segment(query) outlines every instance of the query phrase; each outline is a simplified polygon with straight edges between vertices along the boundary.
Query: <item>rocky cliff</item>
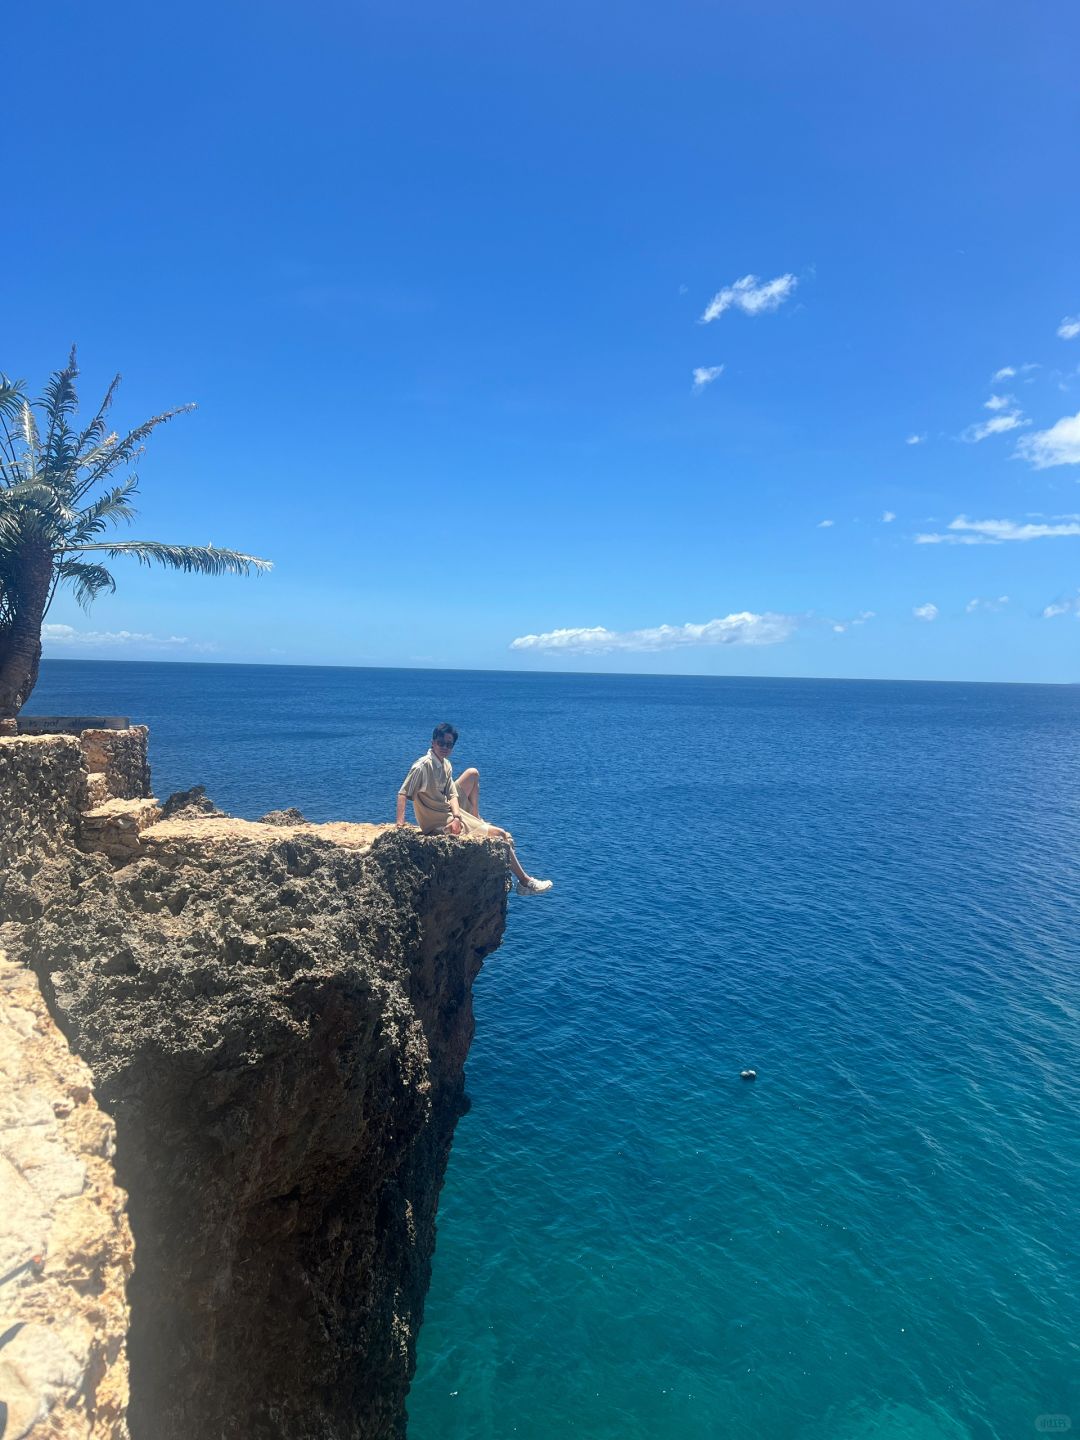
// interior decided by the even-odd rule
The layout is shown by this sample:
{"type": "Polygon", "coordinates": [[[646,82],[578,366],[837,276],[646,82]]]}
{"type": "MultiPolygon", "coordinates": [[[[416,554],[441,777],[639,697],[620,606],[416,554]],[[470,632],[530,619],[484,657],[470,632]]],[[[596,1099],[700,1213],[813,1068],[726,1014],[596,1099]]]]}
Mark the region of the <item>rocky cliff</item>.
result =
{"type": "MultiPolygon", "coordinates": [[[[88,779],[86,748],[77,736],[0,738],[0,804],[14,796],[0,849],[0,931],[10,953],[32,967],[53,1017],[92,1072],[98,1102],[116,1123],[116,1179],[127,1190],[136,1264],[130,1283],[130,1429],[135,1440],[189,1436],[339,1440],[400,1436],[434,1241],[435,1210],[456,1119],[463,1106],[463,1067],[473,1030],[471,982],[503,933],[507,894],[505,856],[495,844],[440,840],[389,827],[305,824],[288,811],[272,825],[188,810],[168,820],[143,796],[119,796],[88,779]]],[[[129,743],[114,771],[127,777],[140,772],[129,743]]]]}
{"type": "Polygon", "coordinates": [[[131,1272],[132,1243],[123,1194],[114,1176],[115,1136],[113,1124],[95,1102],[89,1068],[75,1056],[48,1013],[33,973],[0,953],[0,1308],[0,1405],[0,1434],[7,1440],[43,1433],[66,1440],[118,1440],[126,1435],[127,1382],[125,1281],[131,1272]]]}

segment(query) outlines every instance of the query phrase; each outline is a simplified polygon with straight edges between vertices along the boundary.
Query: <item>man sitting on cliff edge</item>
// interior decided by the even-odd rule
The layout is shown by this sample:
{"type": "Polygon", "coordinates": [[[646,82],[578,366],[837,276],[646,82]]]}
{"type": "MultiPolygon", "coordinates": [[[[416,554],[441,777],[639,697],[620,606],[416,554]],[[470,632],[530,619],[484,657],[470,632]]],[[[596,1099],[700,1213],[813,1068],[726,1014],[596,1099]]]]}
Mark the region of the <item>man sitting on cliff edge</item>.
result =
{"type": "Polygon", "coordinates": [[[466,769],[455,783],[449,758],[458,737],[456,727],[444,722],[434,728],[430,750],[413,764],[397,795],[396,824],[401,827],[406,824],[406,802],[411,799],[418,826],[424,834],[463,835],[504,840],[510,844],[509,860],[511,869],[518,882],[516,891],[521,895],[539,895],[553,888],[553,881],[536,879],[528,875],[517,858],[510,833],[479,818],[479,771],[474,768],[466,769]]]}

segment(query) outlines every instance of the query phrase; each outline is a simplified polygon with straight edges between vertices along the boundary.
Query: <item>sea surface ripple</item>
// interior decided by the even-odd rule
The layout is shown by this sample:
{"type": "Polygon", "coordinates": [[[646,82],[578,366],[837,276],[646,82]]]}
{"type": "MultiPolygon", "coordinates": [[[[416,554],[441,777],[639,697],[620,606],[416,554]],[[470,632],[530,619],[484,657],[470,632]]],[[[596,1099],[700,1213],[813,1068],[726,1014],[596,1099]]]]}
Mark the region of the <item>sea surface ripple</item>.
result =
{"type": "Polygon", "coordinates": [[[392,817],[396,785],[438,719],[462,729],[454,765],[481,767],[483,813],[513,830],[526,865],[557,883],[546,899],[514,900],[506,940],[476,982],[477,1033],[466,1073],[473,1108],[459,1125],[439,1213],[439,1239],[410,1407],[410,1440],[543,1440],[562,1433],[594,1440],[704,1440],[763,1436],[812,1440],[999,1440],[1080,1425],[1080,1028],[1080,688],[46,662],[33,710],[128,712],[151,725],[157,794],[202,780],[222,807],[247,816],[295,803],[312,819],[392,817]]]}

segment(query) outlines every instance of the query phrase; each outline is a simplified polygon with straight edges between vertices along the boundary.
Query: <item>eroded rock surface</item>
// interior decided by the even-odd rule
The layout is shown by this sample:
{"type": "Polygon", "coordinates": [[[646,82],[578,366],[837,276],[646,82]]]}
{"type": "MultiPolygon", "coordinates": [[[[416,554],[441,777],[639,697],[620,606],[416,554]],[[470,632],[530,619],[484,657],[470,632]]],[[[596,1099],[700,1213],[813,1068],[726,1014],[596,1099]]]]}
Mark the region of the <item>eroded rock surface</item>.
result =
{"type": "MultiPolygon", "coordinates": [[[[35,851],[13,908],[0,906],[10,950],[33,965],[53,1015],[92,1071],[100,1102],[117,1122],[116,1176],[128,1191],[138,1260],[130,1285],[131,1433],[135,1440],[214,1439],[373,1440],[404,1435],[404,1404],[430,1270],[436,1207],[455,1122],[463,1104],[463,1067],[473,1030],[471,982],[503,933],[507,891],[505,851],[499,845],[422,837],[415,831],[365,825],[249,822],[188,810],[139,831],[130,859],[79,851],[75,815],[66,844],[35,851]]],[[[0,792],[4,781],[4,747],[28,742],[0,739],[0,792]]]]}
{"type": "Polygon", "coordinates": [[[71,1050],[46,1009],[35,976],[0,952],[0,1338],[0,1398],[8,1408],[3,1440],[46,1434],[70,1440],[125,1440],[127,1395],[126,1337],[128,1318],[124,1284],[132,1269],[132,1243],[123,1194],[113,1175],[114,1125],[94,1101],[90,1070],[71,1050]]]}

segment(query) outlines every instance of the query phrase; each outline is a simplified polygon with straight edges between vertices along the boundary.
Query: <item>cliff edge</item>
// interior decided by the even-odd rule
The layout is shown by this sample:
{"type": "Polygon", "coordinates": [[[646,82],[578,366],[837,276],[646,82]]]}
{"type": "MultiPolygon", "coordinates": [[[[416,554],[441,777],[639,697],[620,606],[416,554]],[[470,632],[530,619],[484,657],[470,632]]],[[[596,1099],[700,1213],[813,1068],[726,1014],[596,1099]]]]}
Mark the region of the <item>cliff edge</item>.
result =
{"type": "Polygon", "coordinates": [[[10,953],[32,968],[53,1018],[92,1072],[98,1102],[116,1123],[116,1180],[128,1192],[136,1265],[129,1284],[130,1429],[134,1440],[191,1436],[371,1440],[404,1435],[404,1406],[429,1277],[438,1194],[464,1093],[463,1066],[473,1032],[471,983],[504,932],[507,888],[506,856],[499,845],[432,838],[392,827],[306,824],[288,811],[273,823],[248,822],[192,809],[165,820],[148,796],[115,797],[91,781],[78,736],[0,738],[0,797],[21,820],[0,835],[0,934],[10,953]]]}

